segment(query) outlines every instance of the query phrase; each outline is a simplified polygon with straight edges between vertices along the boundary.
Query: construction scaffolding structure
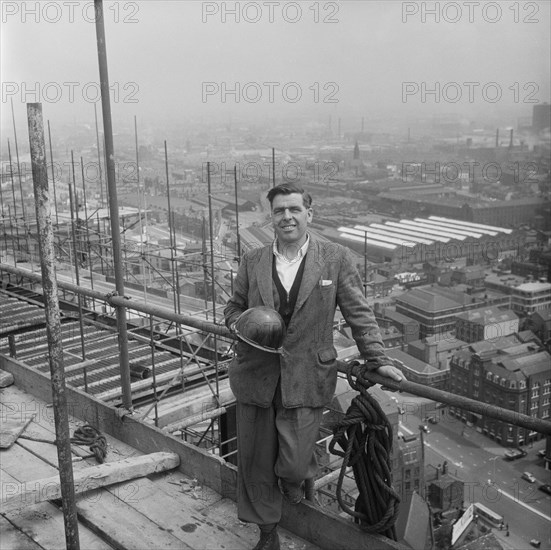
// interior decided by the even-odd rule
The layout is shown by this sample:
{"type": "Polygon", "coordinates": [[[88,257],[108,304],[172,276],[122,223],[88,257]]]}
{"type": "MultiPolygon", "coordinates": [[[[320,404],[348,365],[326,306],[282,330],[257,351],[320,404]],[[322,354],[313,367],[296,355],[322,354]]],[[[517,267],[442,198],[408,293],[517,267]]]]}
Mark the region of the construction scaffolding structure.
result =
{"type": "MultiPolygon", "coordinates": [[[[163,297],[174,303],[174,311],[204,312],[207,318],[213,310],[212,301],[224,303],[230,295],[234,271],[237,267],[236,251],[213,240],[212,247],[208,239],[209,229],[203,227],[203,235],[200,241],[179,231],[177,223],[168,223],[168,230],[164,229],[164,224],[155,222],[152,218],[153,211],[121,206],[119,213],[121,228],[121,260],[125,283],[134,293],[140,292],[146,301],[150,295],[163,297]],[[140,228],[138,236],[131,233],[136,227],[140,228]],[[152,233],[168,238],[151,238],[152,233]]],[[[74,163],[75,172],[81,171],[81,181],[68,182],[69,204],[67,210],[61,210],[56,203],[53,219],[54,241],[57,271],[71,280],[82,279],[83,285],[92,288],[101,282],[114,282],[115,263],[109,226],[110,220],[108,210],[99,207],[89,208],[87,197],[82,157],[79,164],[74,163]]],[[[38,236],[36,218],[27,206],[25,217],[23,205],[31,201],[15,187],[16,169],[8,172],[11,178],[0,187],[0,255],[6,263],[14,265],[25,264],[32,270],[39,265],[38,236]]],[[[175,220],[175,214],[169,207],[166,212],[167,220],[175,220]]],[[[61,183],[49,178],[55,195],[61,196],[54,191],[61,183]]],[[[170,193],[168,181],[166,193],[170,193]]]]}

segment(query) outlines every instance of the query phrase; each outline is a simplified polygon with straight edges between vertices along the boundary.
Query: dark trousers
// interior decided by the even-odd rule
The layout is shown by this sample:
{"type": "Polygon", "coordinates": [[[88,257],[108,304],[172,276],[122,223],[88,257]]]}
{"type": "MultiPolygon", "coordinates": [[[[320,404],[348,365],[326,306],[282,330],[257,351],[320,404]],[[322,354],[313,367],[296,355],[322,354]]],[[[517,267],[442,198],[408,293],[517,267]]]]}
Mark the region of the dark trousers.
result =
{"type": "Polygon", "coordinates": [[[323,408],[301,408],[285,409],[282,404],[279,384],[271,407],[263,408],[237,402],[238,484],[238,516],[241,521],[263,524],[279,523],[281,515],[282,496],[278,487],[278,477],[293,483],[299,483],[306,479],[315,477],[318,467],[315,452],[315,444],[318,438],[323,408]]]}

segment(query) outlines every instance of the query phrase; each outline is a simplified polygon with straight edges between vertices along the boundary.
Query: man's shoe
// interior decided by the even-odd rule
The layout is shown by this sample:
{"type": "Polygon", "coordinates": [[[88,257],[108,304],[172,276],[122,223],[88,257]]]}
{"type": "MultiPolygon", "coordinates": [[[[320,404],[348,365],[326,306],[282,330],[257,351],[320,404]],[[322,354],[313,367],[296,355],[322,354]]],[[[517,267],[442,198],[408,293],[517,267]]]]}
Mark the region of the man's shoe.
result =
{"type": "Polygon", "coordinates": [[[305,499],[311,501],[311,502],[315,502],[315,487],[314,478],[309,478],[304,481],[305,494],[305,499]]]}
{"type": "Polygon", "coordinates": [[[285,499],[289,502],[294,505],[300,503],[304,496],[303,483],[291,483],[284,480],[280,478],[278,481],[279,488],[285,499]]]}
{"type": "Polygon", "coordinates": [[[260,538],[253,550],[280,550],[280,543],[276,525],[271,531],[264,531],[261,526],[260,538]]]}

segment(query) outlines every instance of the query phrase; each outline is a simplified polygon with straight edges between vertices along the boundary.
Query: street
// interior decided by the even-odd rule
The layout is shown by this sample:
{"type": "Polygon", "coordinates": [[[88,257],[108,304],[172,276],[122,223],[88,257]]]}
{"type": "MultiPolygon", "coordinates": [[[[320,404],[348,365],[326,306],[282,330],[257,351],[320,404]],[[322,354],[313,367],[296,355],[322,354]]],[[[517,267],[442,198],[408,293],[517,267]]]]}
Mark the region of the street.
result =
{"type": "MultiPolygon", "coordinates": [[[[503,457],[506,449],[448,413],[447,409],[436,410],[440,422],[428,425],[425,419],[430,401],[406,394],[396,395],[404,410],[401,420],[400,430],[407,433],[419,433],[419,424],[427,424],[430,434],[423,433],[425,448],[425,466],[430,465],[437,467],[447,460],[449,473],[464,481],[464,507],[478,501],[504,517],[504,522],[509,525],[510,534],[509,543],[512,548],[531,548],[529,541],[534,538],[540,540],[543,548],[551,548],[551,496],[537,489],[540,485],[550,482],[550,472],[545,470],[543,459],[537,456],[537,451],[546,444],[543,440],[526,449],[528,456],[512,461],[506,461],[503,457]],[[526,470],[536,477],[536,483],[530,483],[520,478],[526,470]]],[[[495,529],[496,534],[503,537],[505,533],[495,529]]],[[[427,472],[429,482],[433,479],[427,472]]]]}

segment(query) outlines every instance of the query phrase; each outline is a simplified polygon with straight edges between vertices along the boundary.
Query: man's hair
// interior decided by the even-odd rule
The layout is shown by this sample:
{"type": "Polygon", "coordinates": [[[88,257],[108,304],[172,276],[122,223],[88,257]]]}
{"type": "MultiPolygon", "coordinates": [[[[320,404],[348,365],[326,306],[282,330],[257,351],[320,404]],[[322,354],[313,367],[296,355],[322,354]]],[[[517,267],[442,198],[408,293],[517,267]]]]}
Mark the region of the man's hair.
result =
{"type": "Polygon", "coordinates": [[[312,196],[301,187],[295,184],[291,183],[283,183],[271,188],[267,195],[267,198],[272,206],[274,198],[279,195],[301,194],[303,199],[303,204],[305,208],[311,208],[312,202],[312,196]]]}

